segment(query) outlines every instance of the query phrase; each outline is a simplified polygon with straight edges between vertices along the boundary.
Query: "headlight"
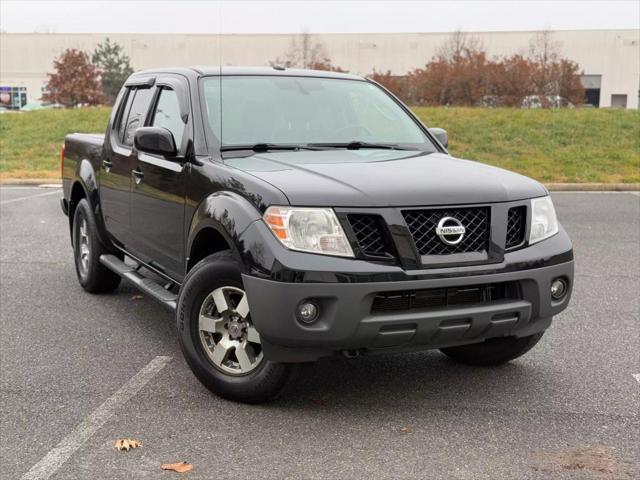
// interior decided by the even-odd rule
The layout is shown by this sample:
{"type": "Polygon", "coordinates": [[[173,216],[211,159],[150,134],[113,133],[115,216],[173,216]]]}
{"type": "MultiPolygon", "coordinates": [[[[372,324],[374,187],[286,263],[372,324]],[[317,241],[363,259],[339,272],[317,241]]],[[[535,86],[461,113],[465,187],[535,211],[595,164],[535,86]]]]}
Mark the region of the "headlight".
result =
{"type": "Polygon", "coordinates": [[[339,256],[354,257],[353,252],[344,232],[333,210],[329,208],[311,208],[279,207],[273,206],[268,208],[263,217],[264,220],[281,243],[286,247],[292,250],[339,256]]]}
{"type": "Polygon", "coordinates": [[[558,223],[554,207],[550,196],[540,198],[532,199],[531,202],[532,217],[529,244],[533,244],[550,237],[554,235],[558,232],[558,223]]]}

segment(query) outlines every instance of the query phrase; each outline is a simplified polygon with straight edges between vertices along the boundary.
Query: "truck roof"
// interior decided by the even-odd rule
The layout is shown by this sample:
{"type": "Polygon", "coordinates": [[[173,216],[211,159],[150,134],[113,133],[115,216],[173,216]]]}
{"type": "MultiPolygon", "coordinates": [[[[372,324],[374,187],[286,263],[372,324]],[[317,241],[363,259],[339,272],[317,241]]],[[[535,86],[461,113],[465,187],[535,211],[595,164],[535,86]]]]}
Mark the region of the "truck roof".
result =
{"type": "Polygon", "coordinates": [[[300,69],[280,67],[268,67],[230,66],[195,66],[191,67],[171,67],[151,69],[136,72],[131,76],[168,73],[178,73],[189,77],[194,76],[198,77],[202,76],[233,75],[246,75],[293,76],[335,78],[358,80],[365,80],[362,76],[352,74],[320,70],[300,69]]]}

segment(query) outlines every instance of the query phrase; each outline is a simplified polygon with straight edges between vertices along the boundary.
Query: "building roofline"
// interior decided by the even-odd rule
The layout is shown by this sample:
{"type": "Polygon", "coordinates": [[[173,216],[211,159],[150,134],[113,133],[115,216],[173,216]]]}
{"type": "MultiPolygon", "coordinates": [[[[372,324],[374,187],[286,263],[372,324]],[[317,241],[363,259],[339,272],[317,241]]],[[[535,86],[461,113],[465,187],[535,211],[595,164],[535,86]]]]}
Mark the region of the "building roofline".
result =
{"type": "MultiPolygon", "coordinates": [[[[280,32],[276,33],[270,32],[258,33],[220,33],[214,32],[206,33],[200,32],[196,33],[182,32],[184,33],[172,32],[156,32],[152,33],[144,32],[55,32],[12,32],[2,31],[0,35],[13,35],[64,36],[114,36],[127,35],[150,36],[165,35],[188,36],[201,36],[205,37],[218,36],[243,36],[247,37],[264,36],[271,36],[276,37],[281,36],[288,37],[304,34],[301,32],[280,32]]],[[[365,35],[443,35],[455,33],[455,31],[425,32],[414,31],[409,32],[307,32],[311,35],[348,35],[352,36],[365,35]]],[[[550,31],[554,33],[569,33],[578,32],[582,33],[595,32],[640,32],[640,29],[632,28],[584,29],[575,28],[577,29],[551,29],[550,31]]],[[[463,30],[464,33],[471,34],[505,34],[524,33],[535,34],[547,29],[539,29],[537,30],[463,30]]]]}

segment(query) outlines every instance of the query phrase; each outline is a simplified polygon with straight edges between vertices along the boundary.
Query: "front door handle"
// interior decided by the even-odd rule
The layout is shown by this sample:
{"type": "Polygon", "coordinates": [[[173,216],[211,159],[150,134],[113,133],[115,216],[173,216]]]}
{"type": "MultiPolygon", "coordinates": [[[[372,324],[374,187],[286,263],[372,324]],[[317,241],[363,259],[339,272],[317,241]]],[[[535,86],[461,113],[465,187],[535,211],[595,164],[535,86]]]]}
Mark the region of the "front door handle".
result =
{"type": "Polygon", "coordinates": [[[104,159],[102,162],[102,165],[104,169],[107,173],[109,172],[112,166],[112,162],[108,160],[104,159]]]}
{"type": "Polygon", "coordinates": [[[140,184],[144,176],[144,173],[138,169],[134,170],[132,170],[132,174],[134,178],[136,185],[140,184]]]}

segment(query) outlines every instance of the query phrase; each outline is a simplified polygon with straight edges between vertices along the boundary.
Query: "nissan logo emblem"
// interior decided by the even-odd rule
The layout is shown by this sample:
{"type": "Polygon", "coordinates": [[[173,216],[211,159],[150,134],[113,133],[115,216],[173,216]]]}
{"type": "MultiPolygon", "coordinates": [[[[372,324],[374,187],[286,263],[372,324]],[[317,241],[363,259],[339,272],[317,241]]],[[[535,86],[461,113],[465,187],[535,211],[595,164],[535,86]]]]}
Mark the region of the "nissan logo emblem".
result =
{"type": "Polygon", "coordinates": [[[443,243],[450,245],[456,245],[462,241],[466,230],[460,221],[452,217],[443,217],[438,223],[436,229],[435,228],[436,233],[443,243]]]}

